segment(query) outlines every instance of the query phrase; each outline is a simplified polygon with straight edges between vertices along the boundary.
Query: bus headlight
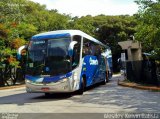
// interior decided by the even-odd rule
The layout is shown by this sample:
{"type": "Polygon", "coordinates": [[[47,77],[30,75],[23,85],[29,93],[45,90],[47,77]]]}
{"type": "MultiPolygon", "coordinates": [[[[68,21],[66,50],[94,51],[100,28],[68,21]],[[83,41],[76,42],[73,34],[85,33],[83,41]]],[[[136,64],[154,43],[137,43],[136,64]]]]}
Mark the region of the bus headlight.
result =
{"type": "Polygon", "coordinates": [[[28,83],[33,83],[33,81],[26,79],[25,78],[25,82],[28,83]]]}
{"type": "Polygon", "coordinates": [[[78,77],[77,73],[74,73],[73,78],[75,80],[77,80],[78,77]]]}
{"type": "Polygon", "coordinates": [[[67,80],[69,79],[65,78],[61,80],[63,81],[61,82],[64,82],[69,81],[67,80]]]}

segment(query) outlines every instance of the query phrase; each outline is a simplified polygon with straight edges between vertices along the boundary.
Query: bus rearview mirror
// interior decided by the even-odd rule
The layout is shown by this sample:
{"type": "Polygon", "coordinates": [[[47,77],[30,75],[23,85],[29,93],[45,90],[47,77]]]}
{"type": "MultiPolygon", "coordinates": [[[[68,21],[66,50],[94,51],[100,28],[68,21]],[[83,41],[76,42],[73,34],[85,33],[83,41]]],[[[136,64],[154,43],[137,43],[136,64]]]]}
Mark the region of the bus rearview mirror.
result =
{"type": "Polygon", "coordinates": [[[69,56],[72,57],[73,55],[73,51],[75,44],[79,43],[76,41],[72,41],[69,46],[68,51],[69,56]]]}
{"type": "Polygon", "coordinates": [[[17,59],[19,60],[21,57],[22,50],[26,49],[27,47],[27,45],[22,45],[24,46],[19,47],[17,53],[17,59]]]}

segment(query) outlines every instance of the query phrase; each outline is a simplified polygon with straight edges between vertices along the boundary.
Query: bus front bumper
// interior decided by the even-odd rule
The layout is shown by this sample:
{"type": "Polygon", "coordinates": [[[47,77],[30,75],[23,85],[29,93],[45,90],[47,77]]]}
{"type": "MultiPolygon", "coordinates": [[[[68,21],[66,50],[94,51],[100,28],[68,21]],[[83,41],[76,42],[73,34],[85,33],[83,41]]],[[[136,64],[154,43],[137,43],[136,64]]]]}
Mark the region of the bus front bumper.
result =
{"type": "Polygon", "coordinates": [[[47,83],[35,83],[26,81],[26,91],[29,93],[39,93],[37,92],[42,93],[47,93],[62,92],[72,92],[75,90],[72,90],[71,86],[68,80],[64,81],[57,82],[47,83]]]}

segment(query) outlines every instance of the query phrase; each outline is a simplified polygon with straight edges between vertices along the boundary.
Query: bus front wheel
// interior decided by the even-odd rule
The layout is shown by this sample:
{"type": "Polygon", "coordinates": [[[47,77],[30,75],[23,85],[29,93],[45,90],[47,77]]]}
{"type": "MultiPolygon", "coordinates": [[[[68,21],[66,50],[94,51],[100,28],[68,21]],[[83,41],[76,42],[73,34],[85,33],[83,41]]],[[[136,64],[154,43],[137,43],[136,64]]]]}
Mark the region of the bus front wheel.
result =
{"type": "Polygon", "coordinates": [[[82,80],[82,81],[80,85],[80,89],[78,90],[78,94],[82,95],[84,91],[85,87],[85,82],[83,77],[82,80]]]}

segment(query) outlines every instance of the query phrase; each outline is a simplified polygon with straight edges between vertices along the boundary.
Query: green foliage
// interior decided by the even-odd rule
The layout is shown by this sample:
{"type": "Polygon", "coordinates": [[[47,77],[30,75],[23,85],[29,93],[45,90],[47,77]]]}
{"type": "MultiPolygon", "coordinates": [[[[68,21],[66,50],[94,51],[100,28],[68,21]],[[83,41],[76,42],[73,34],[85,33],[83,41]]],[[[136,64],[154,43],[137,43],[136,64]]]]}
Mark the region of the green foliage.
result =
{"type": "Polygon", "coordinates": [[[48,14],[49,18],[47,19],[46,19],[48,23],[48,30],[47,28],[48,31],[59,30],[67,29],[67,25],[70,18],[70,17],[63,15],[59,14],[56,12],[52,10],[50,10],[49,12],[49,16],[48,14]]]}
{"type": "Polygon", "coordinates": [[[26,44],[26,41],[25,40],[20,38],[17,38],[13,40],[10,44],[11,48],[13,49],[17,49],[21,46],[26,44]]]}
{"type": "Polygon", "coordinates": [[[28,39],[32,36],[37,33],[37,27],[36,27],[32,24],[22,23],[18,25],[17,28],[19,36],[19,37],[23,38],[28,39]]]}
{"type": "Polygon", "coordinates": [[[136,0],[137,4],[139,4],[140,8],[139,13],[136,17],[139,25],[138,26],[137,28],[136,39],[142,42],[143,49],[145,52],[149,52],[153,54],[153,56],[160,59],[160,11],[160,1],[158,0],[136,0]]]}
{"type": "Polygon", "coordinates": [[[121,52],[121,48],[119,47],[118,42],[123,41],[128,39],[130,35],[134,35],[135,31],[136,33],[136,28],[137,22],[136,22],[134,17],[132,16],[108,16],[101,15],[94,17],[95,21],[95,23],[94,23],[98,29],[97,34],[103,43],[107,44],[111,47],[113,54],[116,54],[121,52]]]}
{"type": "Polygon", "coordinates": [[[94,36],[95,35],[94,32],[96,28],[95,28],[93,24],[94,24],[93,17],[89,15],[84,17],[78,18],[76,17],[71,20],[73,21],[69,24],[71,24],[71,29],[76,29],[81,30],[90,35],[94,36]]]}
{"type": "Polygon", "coordinates": [[[0,50],[0,64],[1,64],[7,61],[11,67],[12,66],[17,67],[19,63],[20,62],[16,61],[14,54],[16,53],[16,50],[11,50],[10,48],[6,48],[2,50],[0,50]]]}

